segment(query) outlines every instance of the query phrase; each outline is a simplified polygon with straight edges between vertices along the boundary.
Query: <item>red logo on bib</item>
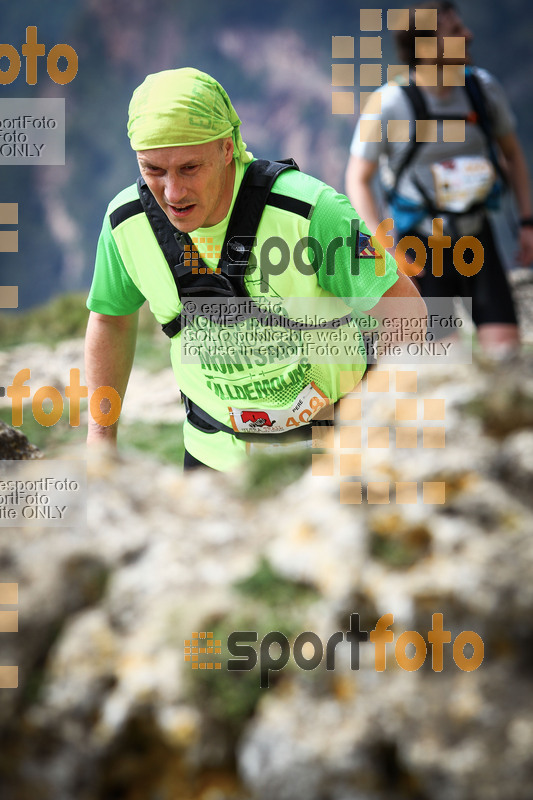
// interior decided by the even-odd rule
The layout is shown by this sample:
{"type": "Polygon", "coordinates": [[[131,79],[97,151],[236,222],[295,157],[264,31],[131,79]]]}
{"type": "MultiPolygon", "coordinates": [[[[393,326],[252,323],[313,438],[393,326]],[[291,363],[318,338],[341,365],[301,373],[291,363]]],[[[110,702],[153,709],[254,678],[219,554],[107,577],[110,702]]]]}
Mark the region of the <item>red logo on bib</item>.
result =
{"type": "Polygon", "coordinates": [[[243,411],[241,415],[241,419],[243,423],[250,423],[254,427],[272,427],[275,421],[271,421],[268,413],[263,411],[249,411],[243,411]]]}

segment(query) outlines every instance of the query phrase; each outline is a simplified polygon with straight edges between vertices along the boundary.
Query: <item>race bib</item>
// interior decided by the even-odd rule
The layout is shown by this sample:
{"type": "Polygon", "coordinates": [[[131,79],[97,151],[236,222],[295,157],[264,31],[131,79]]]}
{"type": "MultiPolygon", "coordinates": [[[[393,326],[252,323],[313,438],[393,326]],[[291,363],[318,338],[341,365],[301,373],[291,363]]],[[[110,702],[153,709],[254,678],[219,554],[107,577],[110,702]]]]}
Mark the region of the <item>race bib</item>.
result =
{"type": "Polygon", "coordinates": [[[475,204],[484,201],[491,191],[495,178],[495,171],[491,162],[483,156],[462,156],[431,165],[434,182],[436,204],[439,210],[459,213],[467,211],[475,204]]]}
{"type": "Polygon", "coordinates": [[[232,427],[235,432],[259,434],[276,434],[285,432],[309,423],[321,408],[329,404],[329,400],[314,383],[311,383],[303,389],[291,405],[284,408],[263,410],[253,409],[241,409],[233,407],[228,407],[232,427]]]}

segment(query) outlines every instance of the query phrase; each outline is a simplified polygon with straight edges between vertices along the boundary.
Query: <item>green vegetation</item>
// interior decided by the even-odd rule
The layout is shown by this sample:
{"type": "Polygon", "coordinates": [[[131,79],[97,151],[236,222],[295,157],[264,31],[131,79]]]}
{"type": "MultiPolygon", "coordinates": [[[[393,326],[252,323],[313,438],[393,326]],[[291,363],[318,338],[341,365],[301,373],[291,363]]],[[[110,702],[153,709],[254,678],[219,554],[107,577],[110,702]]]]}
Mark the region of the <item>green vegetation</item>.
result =
{"type": "MultiPolygon", "coordinates": [[[[65,340],[84,337],[89,313],[86,307],[86,293],[67,293],[57,297],[45,304],[27,311],[6,312],[0,313],[0,349],[8,350],[16,346],[36,342],[52,346],[65,340]]],[[[138,337],[136,351],[136,364],[152,372],[158,371],[170,365],[168,339],[162,333],[159,326],[146,305],[140,311],[138,337]]]]}
{"type": "Polygon", "coordinates": [[[146,423],[121,423],[119,430],[119,442],[122,449],[132,449],[144,453],[165,463],[171,463],[181,466],[184,458],[183,425],[171,423],[146,423]]]}
{"type": "Polygon", "coordinates": [[[245,496],[259,498],[273,496],[281,490],[298,479],[311,465],[311,448],[303,448],[288,452],[284,452],[282,447],[280,454],[254,454],[250,459],[250,463],[246,472],[245,481],[242,491],[245,496]]]}
{"type": "Polygon", "coordinates": [[[259,563],[255,572],[246,578],[235,583],[235,587],[242,595],[273,607],[278,606],[284,606],[289,607],[299,603],[305,603],[317,599],[318,595],[308,584],[288,580],[275,571],[270,563],[266,558],[262,558],[259,563]]]}
{"type": "Polygon", "coordinates": [[[223,726],[228,736],[235,740],[238,736],[245,721],[251,717],[263,691],[260,687],[258,668],[240,671],[228,671],[227,666],[227,657],[224,649],[229,633],[234,630],[252,629],[239,627],[229,627],[229,623],[209,625],[209,630],[213,632],[213,639],[221,641],[223,655],[213,655],[213,661],[222,660],[222,668],[217,670],[213,669],[196,669],[186,673],[191,701],[209,715],[212,726],[223,726]]]}
{"type": "Polygon", "coordinates": [[[376,559],[393,568],[400,569],[405,569],[411,566],[429,553],[431,546],[431,536],[425,525],[406,526],[398,516],[384,519],[384,524],[380,526],[378,520],[374,520],[374,528],[370,535],[370,553],[376,559]]]}
{"type": "Polygon", "coordinates": [[[46,304],[28,311],[20,311],[0,314],[0,348],[5,349],[18,345],[35,342],[52,345],[66,339],[84,337],[89,313],[85,305],[86,293],[71,293],[58,296],[46,304]]]}
{"type": "Polygon", "coordinates": [[[244,598],[243,610],[239,612],[238,619],[231,620],[232,627],[229,627],[230,620],[226,620],[226,630],[240,630],[253,629],[258,631],[259,641],[268,631],[280,631],[290,639],[298,634],[302,629],[302,611],[319,598],[318,592],[307,583],[287,579],[278,573],[266,558],[262,558],[251,575],[235,583],[234,588],[244,598]]]}
{"type": "MultiPolygon", "coordinates": [[[[145,453],[151,457],[166,463],[182,465],[184,452],[182,424],[158,423],[129,423],[125,422],[120,424],[119,435],[120,450],[131,450],[145,453]]],[[[69,425],[67,412],[55,425],[48,427],[43,426],[34,419],[30,405],[24,405],[23,425],[18,428],[28,439],[31,443],[37,446],[47,458],[57,457],[65,447],[84,443],[86,435],[86,424],[75,427],[69,425]]],[[[8,406],[0,410],[0,419],[11,426],[11,410],[8,406]]],[[[83,404],[81,406],[83,414],[83,404]]]]}
{"type": "MultiPolygon", "coordinates": [[[[0,313],[0,349],[8,350],[20,345],[38,342],[52,347],[70,339],[84,337],[89,313],[85,305],[86,294],[82,293],[73,293],[60,296],[46,304],[26,312],[0,313]]],[[[184,451],[182,425],[163,423],[135,423],[121,422],[119,430],[119,441],[121,448],[136,450],[167,463],[182,464],[184,451]]],[[[63,448],[70,445],[83,443],[86,436],[86,423],[74,428],[68,424],[68,404],[65,400],[63,417],[54,425],[46,428],[34,419],[30,404],[24,404],[22,433],[49,458],[57,457],[63,448]]],[[[170,365],[167,340],[147,307],[142,307],[139,318],[139,331],[135,359],[136,364],[151,372],[156,372],[170,365]]],[[[0,419],[11,426],[12,422],[11,407],[0,408],[0,419]]],[[[82,421],[88,404],[82,401],[80,405],[82,412],[82,421]]]]}
{"type": "MultiPolygon", "coordinates": [[[[26,404],[23,413],[23,425],[18,428],[28,439],[31,443],[38,447],[47,458],[55,458],[66,445],[80,444],[86,439],[86,426],[73,427],[68,424],[68,414],[65,414],[54,426],[46,427],[35,420],[31,411],[31,406],[26,404]]],[[[12,424],[11,407],[0,409],[0,419],[8,425],[12,424]]]]}
{"type": "MultiPolygon", "coordinates": [[[[223,725],[231,736],[237,737],[243,724],[252,714],[264,690],[260,688],[259,665],[248,671],[228,671],[226,662],[230,656],[223,647],[232,631],[257,631],[257,642],[251,645],[257,651],[264,636],[270,632],[279,631],[291,641],[304,630],[304,612],[307,606],[319,598],[318,592],[309,585],[289,580],[277,573],[268,560],[263,557],[252,575],[235,583],[234,587],[244,602],[237,603],[236,611],[224,617],[202,622],[206,629],[213,632],[213,639],[221,641],[222,654],[212,656],[213,661],[222,661],[221,670],[191,670],[189,681],[192,699],[209,712],[214,724],[223,725]]],[[[298,669],[291,658],[284,669],[284,673],[293,673],[298,669]]],[[[279,679],[280,674],[272,673],[270,679],[272,685],[279,679]]]]}

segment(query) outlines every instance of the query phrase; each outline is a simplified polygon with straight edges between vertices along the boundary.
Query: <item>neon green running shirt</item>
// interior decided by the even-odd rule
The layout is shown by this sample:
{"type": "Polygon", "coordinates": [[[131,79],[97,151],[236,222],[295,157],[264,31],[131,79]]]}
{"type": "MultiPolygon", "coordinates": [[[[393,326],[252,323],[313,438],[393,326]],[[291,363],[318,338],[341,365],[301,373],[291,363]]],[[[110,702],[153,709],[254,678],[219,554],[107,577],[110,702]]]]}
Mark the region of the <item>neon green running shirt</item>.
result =
{"type": "MultiPolygon", "coordinates": [[[[302,210],[299,214],[268,204],[263,212],[245,281],[250,296],[280,303],[289,317],[301,319],[308,308],[317,320],[338,318],[354,307],[363,314],[397,281],[396,264],[391,256],[379,248],[345,196],[315,178],[295,170],[286,170],[275,181],[273,192],[300,202],[302,210]],[[286,257],[287,265],[278,275],[275,269],[281,257],[286,257]],[[354,231],[358,225],[361,232],[356,248],[354,231]],[[350,236],[351,247],[345,243],[350,236]]],[[[354,367],[364,372],[364,359],[358,358],[358,366],[320,359],[279,358],[269,346],[253,358],[201,358],[192,363],[183,358],[183,331],[171,340],[171,360],[179,388],[212,416],[231,428],[231,408],[271,411],[270,418],[279,417],[282,409],[294,402],[304,387],[312,384],[333,403],[342,395],[338,376],[343,371],[354,367]]],[[[108,208],[98,245],[94,277],[87,305],[90,310],[103,314],[122,315],[134,313],[147,299],[156,318],[162,324],[174,318],[181,307],[173,278],[144,213],[138,213],[117,224],[122,209],[138,200],[137,186],[133,185],[116,196],[108,208]]],[[[246,443],[225,432],[206,434],[186,423],[184,427],[185,447],[195,458],[216,469],[228,469],[238,464],[246,454],[246,443]]],[[[194,231],[191,235],[206,266],[215,269],[245,167],[237,162],[234,192],[228,215],[215,226],[194,231]]]]}

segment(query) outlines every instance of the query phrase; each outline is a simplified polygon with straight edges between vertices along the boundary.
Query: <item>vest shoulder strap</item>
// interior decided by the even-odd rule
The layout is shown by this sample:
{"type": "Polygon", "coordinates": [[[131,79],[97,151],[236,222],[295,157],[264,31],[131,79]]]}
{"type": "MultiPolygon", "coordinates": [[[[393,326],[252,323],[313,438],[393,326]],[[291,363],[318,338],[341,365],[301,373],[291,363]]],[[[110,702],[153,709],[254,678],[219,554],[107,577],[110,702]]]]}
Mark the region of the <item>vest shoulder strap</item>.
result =
{"type": "Polygon", "coordinates": [[[424,120],[429,119],[429,115],[426,101],[422,92],[416,83],[410,83],[407,85],[403,85],[400,87],[408,99],[412,107],[414,114],[414,120],[424,120]]]}
{"type": "MultiPolygon", "coordinates": [[[[425,120],[429,119],[427,105],[423,95],[418,86],[414,83],[410,83],[400,87],[404,93],[412,107],[414,124],[418,120],[425,120]]],[[[395,193],[402,175],[412,160],[420,143],[417,139],[416,134],[410,138],[410,145],[404,152],[404,154],[397,168],[394,183],[394,185],[391,190],[391,194],[395,193]]]]}
{"type": "MultiPolygon", "coordinates": [[[[190,259],[185,258],[185,252],[193,253],[194,246],[189,235],[179,232],[170,222],[156,201],[143,179],[139,178],[137,182],[140,201],[173,276],[180,299],[202,295],[209,296],[242,297],[247,295],[244,279],[252,247],[265,205],[269,204],[308,217],[312,209],[311,205],[302,201],[270,192],[278,176],[287,169],[299,169],[294,159],[279,161],[255,160],[246,169],[231,215],[216,272],[208,269],[200,257],[195,257],[196,273],[192,272],[190,259]]],[[[165,334],[172,338],[180,331],[183,323],[181,313],[172,320],[162,326],[165,334]]]]}
{"type": "Polygon", "coordinates": [[[487,103],[485,94],[480,79],[471,69],[467,69],[465,75],[465,89],[467,93],[472,107],[476,115],[476,121],[484,134],[492,163],[495,168],[498,175],[504,185],[508,184],[508,180],[503,169],[497,152],[492,120],[487,103]]]}
{"type": "MultiPolygon", "coordinates": [[[[219,264],[222,273],[232,277],[239,296],[246,296],[244,277],[255,238],[264,209],[271,199],[271,190],[278,176],[287,169],[300,169],[293,158],[281,161],[256,160],[248,166],[242,181],[229,222],[219,264]]],[[[291,198],[278,195],[278,207],[283,207],[295,211],[295,201],[291,198]]],[[[296,212],[307,216],[312,207],[307,204],[300,203],[307,208],[296,212]]]]}

